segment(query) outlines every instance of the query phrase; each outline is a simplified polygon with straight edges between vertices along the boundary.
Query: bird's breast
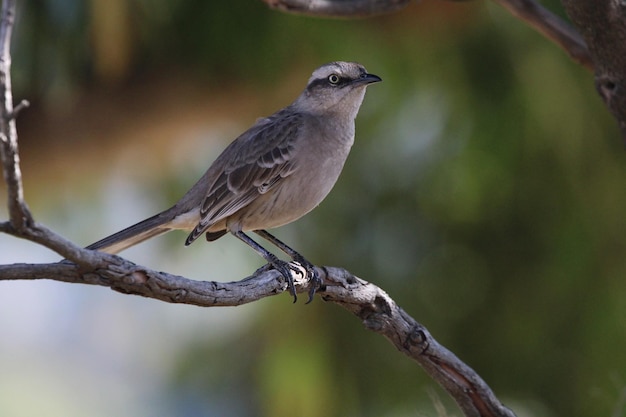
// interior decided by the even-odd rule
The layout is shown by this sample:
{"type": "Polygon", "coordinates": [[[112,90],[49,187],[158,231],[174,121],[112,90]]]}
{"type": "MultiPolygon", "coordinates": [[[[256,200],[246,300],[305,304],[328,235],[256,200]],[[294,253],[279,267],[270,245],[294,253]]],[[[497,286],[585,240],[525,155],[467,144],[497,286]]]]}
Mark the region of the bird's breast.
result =
{"type": "Polygon", "coordinates": [[[294,221],[308,213],[323,201],[335,184],[341,172],[348,155],[351,143],[337,143],[333,144],[328,141],[317,141],[317,146],[312,146],[308,143],[303,145],[293,160],[294,170],[290,175],[284,178],[268,191],[255,199],[246,209],[241,211],[238,222],[243,230],[267,229],[280,226],[294,221]]]}

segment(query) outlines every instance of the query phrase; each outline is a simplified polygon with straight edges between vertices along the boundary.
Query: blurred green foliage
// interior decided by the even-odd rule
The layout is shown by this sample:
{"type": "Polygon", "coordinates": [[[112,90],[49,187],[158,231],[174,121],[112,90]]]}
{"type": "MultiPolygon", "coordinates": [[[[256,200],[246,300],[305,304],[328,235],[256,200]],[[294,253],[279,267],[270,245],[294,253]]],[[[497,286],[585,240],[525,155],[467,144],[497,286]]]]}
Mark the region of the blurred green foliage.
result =
{"type": "MultiPolygon", "coordinates": [[[[438,339],[481,374],[503,401],[523,416],[626,416],[626,408],[616,409],[626,381],[626,221],[625,153],[616,127],[594,91],[592,76],[567,58],[563,52],[497,6],[483,3],[443,3],[413,5],[399,14],[363,20],[323,20],[270,12],[260,1],[116,1],[119,14],[110,18],[127,35],[122,46],[130,51],[116,69],[96,65],[107,60],[107,48],[94,49],[98,14],[91,13],[99,2],[37,1],[21,3],[14,53],[15,78],[19,92],[53,102],[66,92],[105,88],[119,89],[146,74],[178,68],[217,85],[257,82],[269,90],[294,69],[301,73],[331,59],[358,60],[385,82],[370,89],[357,123],[357,142],[338,185],[322,207],[289,228],[299,250],[315,263],[342,266],[383,288],[438,339]]],[[[435,415],[433,395],[452,409],[449,401],[419,369],[379,336],[367,333],[353,317],[317,299],[311,306],[292,305],[285,299],[265,300],[257,320],[226,341],[200,339],[175,359],[165,396],[172,415],[361,416],[435,415]]]]}

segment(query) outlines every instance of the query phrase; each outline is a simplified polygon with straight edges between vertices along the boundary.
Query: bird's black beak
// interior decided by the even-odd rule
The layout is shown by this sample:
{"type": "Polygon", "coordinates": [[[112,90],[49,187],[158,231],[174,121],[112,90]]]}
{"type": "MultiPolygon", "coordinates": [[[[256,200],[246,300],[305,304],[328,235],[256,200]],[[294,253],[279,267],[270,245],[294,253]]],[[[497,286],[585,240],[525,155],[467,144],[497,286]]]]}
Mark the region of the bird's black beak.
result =
{"type": "Polygon", "coordinates": [[[364,85],[380,82],[383,80],[378,76],[373,74],[365,73],[358,78],[353,81],[352,82],[353,85],[364,85]]]}

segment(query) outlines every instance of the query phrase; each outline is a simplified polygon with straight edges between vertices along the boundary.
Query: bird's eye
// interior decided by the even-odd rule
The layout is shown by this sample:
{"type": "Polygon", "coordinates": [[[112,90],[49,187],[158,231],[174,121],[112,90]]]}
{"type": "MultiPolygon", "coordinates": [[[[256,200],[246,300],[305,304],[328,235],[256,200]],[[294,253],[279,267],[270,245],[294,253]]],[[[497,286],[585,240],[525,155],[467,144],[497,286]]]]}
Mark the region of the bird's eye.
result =
{"type": "Polygon", "coordinates": [[[332,74],[328,77],[328,81],[332,84],[334,85],[338,84],[340,79],[338,75],[334,74],[332,74]]]}

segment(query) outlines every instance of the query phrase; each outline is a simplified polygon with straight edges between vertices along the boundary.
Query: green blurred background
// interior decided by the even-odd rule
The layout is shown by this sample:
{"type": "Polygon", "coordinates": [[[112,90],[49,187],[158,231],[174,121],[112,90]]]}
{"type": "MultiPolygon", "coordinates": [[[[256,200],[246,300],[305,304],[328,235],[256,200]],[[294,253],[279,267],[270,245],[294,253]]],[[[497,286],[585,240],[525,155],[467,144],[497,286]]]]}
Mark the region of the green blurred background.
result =
{"type": "MultiPolygon", "coordinates": [[[[275,232],[316,264],[340,266],[385,289],[409,314],[428,327],[436,338],[478,372],[517,416],[626,416],[626,224],[626,157],[618,130],[594,91],[592,75],[570,60],[562,51],[493,3],[423,1],[396,14],[361,20],[328,20],[278,13],[256,0],[221,1],[185,0],[39,0],[20,3],[13,47],[14,98],[28,98],[33,105],[18,120],[26,197],[37,219],[76,242],[85,245],[168,207],[188,189],[227,144],[256,120],[293,101],[315,67],[332,60],[357,60],[385,81],[370,88],[357,121],[357,140],[340,180],[328,199],[310,215],[275,232]]],[[[452,402],[419,367],[345,311],[319,300],[293,305],[287,294],[237,308],[208,309],[168,304],[91,287],[49,282],[4,282],[0,296],[0,416],[422,416],[461,415],[452,402]]],[[[183,232],[160,237],[123,253],[128,258],[147,266],[201,280],[238,280],[263,263],[250,249],[231,237],[183,248],[183,232]]],[[[57,261],[59,256],[32,244],[0,234],[1,263],[57,261]]],[[[544,3],[561,14],[557,1],[544,3]]]]}

